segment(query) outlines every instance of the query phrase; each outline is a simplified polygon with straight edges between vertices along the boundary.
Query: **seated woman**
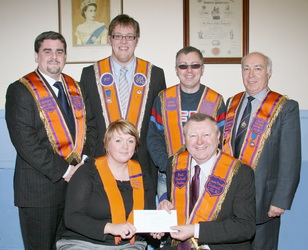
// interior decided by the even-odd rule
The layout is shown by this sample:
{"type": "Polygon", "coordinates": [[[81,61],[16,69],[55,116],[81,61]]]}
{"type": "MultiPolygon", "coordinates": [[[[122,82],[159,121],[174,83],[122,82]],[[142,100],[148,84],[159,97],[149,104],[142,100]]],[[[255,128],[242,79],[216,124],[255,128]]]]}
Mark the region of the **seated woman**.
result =
{"type": "Polygon", "coordinates": [[[106,155],[95,159],[95,162],[89,161],[80,167],[73,176],[68,185],[65,205],[64,220],[66,229],[61,238],[57,243],[57,249],[61,250],[72,249],[105,249],[111,246],[115,249],[145,249],[146,245],[141,236],[136,234],[136,229],[133,224],[133,210],[147,209],[148,207],[146,199],[150,180],[146,173],[142,173],[141,166],[135,161],[131,159],[138,144],[138,132],[134,125],[128,121],[124,120],[117,120],[109,125],[104,138],[104,144],[106,148],[106,155]]]}

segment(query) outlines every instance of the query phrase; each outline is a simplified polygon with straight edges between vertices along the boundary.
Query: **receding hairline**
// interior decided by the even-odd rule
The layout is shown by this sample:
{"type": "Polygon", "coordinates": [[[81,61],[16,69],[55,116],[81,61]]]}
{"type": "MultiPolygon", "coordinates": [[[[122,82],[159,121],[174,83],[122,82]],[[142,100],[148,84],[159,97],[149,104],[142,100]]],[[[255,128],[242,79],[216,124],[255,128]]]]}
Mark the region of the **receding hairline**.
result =
{"type": "Polygon", "coordinates": [[[241,68],[244,69],[242,68],[246,65],[244,64],[246,59],[251,56],[256,55],[263,57],[266,63],[267,73],[269,73],[272,69],[272,62],[271,58],[260,52],[254,51],[256,52],[252,52],[244,56],[241,60],[241,68]]]}

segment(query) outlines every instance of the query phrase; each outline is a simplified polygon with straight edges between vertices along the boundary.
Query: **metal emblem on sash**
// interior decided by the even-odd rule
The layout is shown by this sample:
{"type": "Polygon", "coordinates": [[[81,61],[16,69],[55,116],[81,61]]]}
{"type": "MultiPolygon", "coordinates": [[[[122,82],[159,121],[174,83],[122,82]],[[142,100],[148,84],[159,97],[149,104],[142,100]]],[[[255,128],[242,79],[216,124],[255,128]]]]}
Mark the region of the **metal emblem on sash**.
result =
{"type": "Polygon", "coordinates": [[[107,103],[111,103],[112,101],[111,96],[110,98],[112,91],[110,90],[106,90],[105,93],[106,97],[106,101],[107,103]]]}
{"type": "Polygon", "coordinates": [[[247,124],[246,121],[243,121],[241,124],[241,128],[246,128],[247,124]]]}

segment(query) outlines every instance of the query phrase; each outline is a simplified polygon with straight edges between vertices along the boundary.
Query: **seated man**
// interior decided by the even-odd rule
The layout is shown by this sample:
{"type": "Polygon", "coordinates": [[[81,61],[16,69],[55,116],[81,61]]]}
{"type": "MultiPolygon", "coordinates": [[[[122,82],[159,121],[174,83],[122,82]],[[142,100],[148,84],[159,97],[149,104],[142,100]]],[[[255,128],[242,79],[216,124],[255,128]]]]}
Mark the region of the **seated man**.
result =
{"type": "MultiPolygon", "coordinates": [[[[202,244],[202,249],[209,249],[213,250],[218,249],[250,249],[251,245],[250,240],[255,233],[255,197],[254,174],[252,169],[237,159],[220,151],[218,148],[220,133],[218,126],[214,119],[206,114],[196,113],[190,117],[185,125],[183,130],[187,151],[182,152],[171,157],[167,169],[167,188],[169,201],[165,200],[158,205],[158,209],[164,209],[170,212],[171,209],[176,209],[178,216],[178,225],[170,228],[177,231],[169,233],[173,239],[171,245],[178,249],[188,249],[200,247],[202,244]]],[[[153,238],[161,238],[162,233],[154,233],[153,238]]]]}

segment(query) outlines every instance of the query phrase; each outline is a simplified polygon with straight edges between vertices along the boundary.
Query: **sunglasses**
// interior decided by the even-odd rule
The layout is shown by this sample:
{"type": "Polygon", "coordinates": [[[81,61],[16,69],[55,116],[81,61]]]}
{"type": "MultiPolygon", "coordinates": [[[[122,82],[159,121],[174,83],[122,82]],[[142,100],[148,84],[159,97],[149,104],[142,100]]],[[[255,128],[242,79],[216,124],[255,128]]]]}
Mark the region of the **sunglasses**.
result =
{"type": "Polygon", "coordinates": [[[188,67],[191,67],[193,69],[199,69],[201,66],[201,64],[194,64],[190,65],[182,64],[183,65],[178,65],[177,67],[182,70],[188,69],[188,67]]]}

